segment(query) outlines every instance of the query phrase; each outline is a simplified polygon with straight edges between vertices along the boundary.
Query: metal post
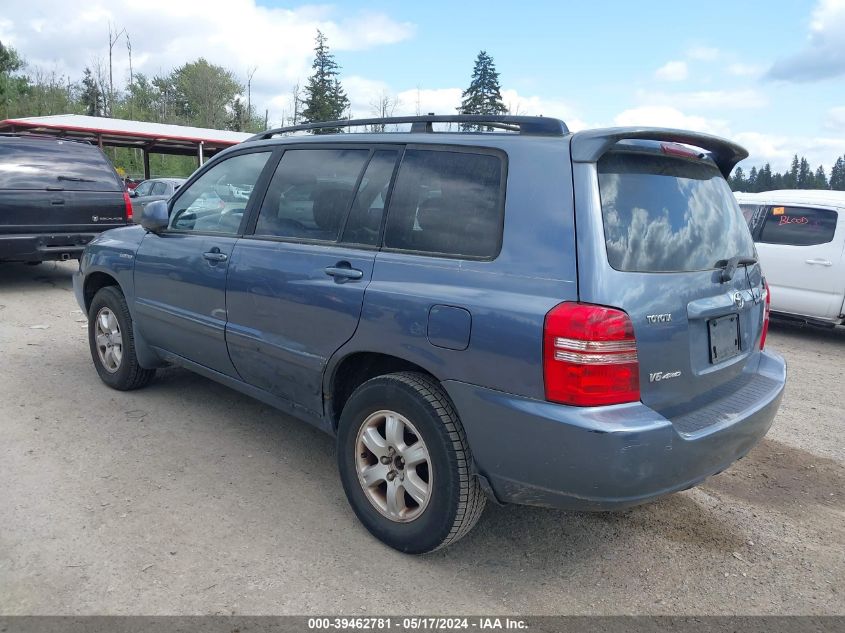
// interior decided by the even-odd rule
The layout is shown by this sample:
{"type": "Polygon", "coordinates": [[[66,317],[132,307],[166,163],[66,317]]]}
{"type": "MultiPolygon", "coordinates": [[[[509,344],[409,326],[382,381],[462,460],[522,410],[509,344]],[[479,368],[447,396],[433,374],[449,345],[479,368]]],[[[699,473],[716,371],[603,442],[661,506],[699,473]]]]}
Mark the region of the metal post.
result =
{"type": "Polygon", "coordinates": [[[144,175],[144,179],[148,179],[151,177],[150,170],[150,162],[149,151],[146,147],[142,148],[143,159],[144,175]]]}
{"type": "Polygon", "coordinates": [[[198,167],[202,166],[204,162],[204,155],[203,148],[204,142],[200,141],[198,144],[197,156],[198,160],[198,167]]]}

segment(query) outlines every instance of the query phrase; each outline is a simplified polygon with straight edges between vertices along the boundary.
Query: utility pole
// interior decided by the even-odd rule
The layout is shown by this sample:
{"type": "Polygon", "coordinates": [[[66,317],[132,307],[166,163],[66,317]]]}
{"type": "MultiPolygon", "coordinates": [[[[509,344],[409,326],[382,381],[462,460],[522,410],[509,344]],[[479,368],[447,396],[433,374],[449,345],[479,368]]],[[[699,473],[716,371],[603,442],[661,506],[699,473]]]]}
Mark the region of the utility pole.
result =
{"type": "MultiPolygon", "coordinates": [[[[126,32],[126,42],[128,54],[129,63],[130,79],[129,81],[130,91],[134,81],[132,61],[132,51],[130,38],[128,32],[126,32]]],[[[130,118],[134,118],[134,99],[130,99],[130,118]]]]}
{"type": "Polygon", "coordinates": [[[254,66],[250,72],[249,68],[247,71],[248,75],[247,88],[247,116],[248,120],[252,121],[251,98],[251,82],[254,75],[258,67],[254,66]]]}

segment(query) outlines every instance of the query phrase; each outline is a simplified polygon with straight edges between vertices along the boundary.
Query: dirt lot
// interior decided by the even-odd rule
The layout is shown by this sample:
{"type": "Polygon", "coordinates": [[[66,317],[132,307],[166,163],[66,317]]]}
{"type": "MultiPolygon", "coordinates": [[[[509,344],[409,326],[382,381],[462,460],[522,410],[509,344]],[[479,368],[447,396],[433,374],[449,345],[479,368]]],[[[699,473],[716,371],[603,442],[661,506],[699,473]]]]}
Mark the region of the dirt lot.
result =
{"type": "Polygon", "coordinates": [[[685,614],[845,614],[845,416],[841,405],[845,372],[845,331],[828,332],[773,326],[769,344],[788,357],[791,381],[772,433],[745,459],[701,487],[619,514],[587,515],[532,508],[490,506],[475,531],[454,547],[416,559],[385,548],[367,534],[347,506],[335,469],[332,439],[241,395],[182,370],[165,370],[148,389],[128,394],[109,390],[98,379],[88,355],[84,320],[71,294],[70,275],[76,264],[47,264],[37,267],[0,265],[0,614],[301,614],[312,613],[375,614],[465,613],[580,614],[662,613],[685,614]]]}

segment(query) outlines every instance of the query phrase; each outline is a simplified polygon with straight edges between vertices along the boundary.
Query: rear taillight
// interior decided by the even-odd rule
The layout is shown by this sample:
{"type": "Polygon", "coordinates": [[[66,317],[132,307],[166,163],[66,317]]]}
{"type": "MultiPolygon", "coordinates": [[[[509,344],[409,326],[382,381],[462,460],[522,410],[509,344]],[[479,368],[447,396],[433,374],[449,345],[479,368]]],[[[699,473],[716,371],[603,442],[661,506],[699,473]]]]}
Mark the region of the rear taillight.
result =
{"type": "Polygon", "coordinates": [[[640,400],[638,355],[632,322],[626,313],[616,309],[587,304],[566,302],[558,305],[546,315],[544,329],[544,375],[546,400],[577,406],[596,406],[631,402],[640,400]]]}
{"type": "Polygon", "coordinates": [[[766,340],[769,327],[770,315],[770,290],[768,284],[764,278],[763,282],[764,302],[764,310],[760,341],[760,349],[763,350],[765,345],[766,340]]]}
{"type": "Polygon", "coordinates": [[[127,223],[131,223],[133,220],[133,210],[131,200],[128,192],[124,191],[123,195],[125,207],[125,219],[127,223]]]}

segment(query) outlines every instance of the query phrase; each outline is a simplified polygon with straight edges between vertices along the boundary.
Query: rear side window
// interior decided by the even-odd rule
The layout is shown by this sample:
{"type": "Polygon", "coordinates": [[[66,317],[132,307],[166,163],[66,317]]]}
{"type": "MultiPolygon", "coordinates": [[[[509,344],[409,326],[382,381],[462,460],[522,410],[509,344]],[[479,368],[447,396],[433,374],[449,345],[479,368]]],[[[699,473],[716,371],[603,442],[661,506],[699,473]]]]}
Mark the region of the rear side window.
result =
{"type": "Polygon", "coordinates": [[[0,189],[43,190],[47,188],[82,191],[123,191],[123,185],[110,163],[97,147],[78,142],[46,140],[15,139],[0,140],[0,189]]]}
{"type": "Polygon", "coordinates": [[[779,206],[770,206],[765,209],[765,215],[758,241],[765,243],[803,246],[827,243],[833,240],[838,218],[837,211],[805,207],[779,206]]]}
{"type": "Polygon", "coordinates": [[[608,259],[611,266],[620,271],[657,272],[678,272],[712,269],[720,261],[736,256],[754,256],[754,245],[746,222],[727,183],[715,166],[706,162],[697,162],[651,154],[627,152],[609,152],[598,161],[598,173],[608,259]]]}
{"type": "Polygon", "coordinates": [[[369,155],[369,150],[365,149],[299,149],[285,151],[272,179],[260,210],[254,232],[256,236],[265,236],[295,238],[309,240],[336,241],[352,200],[356,183],[369,155]]]}
{"type": "Polygon", "coordinates": [[[503,160],[497,155],[466,152],[410,149],[405,152],[397,177],[389,207],[384,246],[389,248],[460,257],[491,258],[497,255],[501,246],[504,207],[503,174],[503,160]]]}

